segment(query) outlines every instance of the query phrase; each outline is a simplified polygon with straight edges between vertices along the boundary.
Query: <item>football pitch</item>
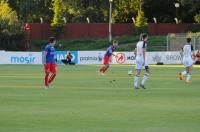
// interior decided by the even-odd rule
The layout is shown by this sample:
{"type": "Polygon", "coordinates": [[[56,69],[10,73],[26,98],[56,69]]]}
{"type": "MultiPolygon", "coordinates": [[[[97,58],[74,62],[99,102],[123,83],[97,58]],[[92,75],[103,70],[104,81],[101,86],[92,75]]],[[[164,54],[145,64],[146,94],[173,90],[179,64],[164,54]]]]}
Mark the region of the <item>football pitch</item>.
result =
{"type": "Polygon", "coordinates": [[[57,76],[50,89],[45,90],[43,84],[43,66],[23,65],[0,65],[0,132],[196,132],[200,131],[200,67],[194,67],[192,78],[192,83],[187,84],[179,80],[177,75],[184,68],[180,66],[151,66],[151,78],[146,83],[147,90],[140,89],[136,90],[133,89],[133,76],[127,76],[128,70],[135,68],[132,66],[112,65],[108,73],[104,76],[97,75],[99,66],[58,66],[58,71],[57,76]]]}

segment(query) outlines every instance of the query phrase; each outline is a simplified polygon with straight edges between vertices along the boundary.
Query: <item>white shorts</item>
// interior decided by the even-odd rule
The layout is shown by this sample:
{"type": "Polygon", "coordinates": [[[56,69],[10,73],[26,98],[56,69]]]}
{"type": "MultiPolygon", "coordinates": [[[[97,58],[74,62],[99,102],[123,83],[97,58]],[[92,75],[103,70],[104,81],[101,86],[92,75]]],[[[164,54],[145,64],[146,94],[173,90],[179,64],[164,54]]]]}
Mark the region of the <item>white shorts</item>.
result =
{"type": "Polygon", "coordinates": [[[144,69],[144,65],[142,64],[144,64],[144,60],[142,56],[137,56],[136,59],[136,65],[135,69],[138,70],[144,69]]]}
{"type": "Polygon", "coordinates": [[[189,67],[193,65],[194,62],[192,58],[190,57],[183,57],[183,63],[185,67],[189,67]]]}

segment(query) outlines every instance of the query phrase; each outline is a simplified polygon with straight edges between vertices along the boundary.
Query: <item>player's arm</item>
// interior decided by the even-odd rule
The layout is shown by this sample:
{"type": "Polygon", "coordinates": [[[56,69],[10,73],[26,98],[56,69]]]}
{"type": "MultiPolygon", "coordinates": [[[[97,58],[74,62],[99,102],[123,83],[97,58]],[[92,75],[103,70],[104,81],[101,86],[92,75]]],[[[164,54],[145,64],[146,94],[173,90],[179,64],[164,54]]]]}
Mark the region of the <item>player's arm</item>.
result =
{"type": "Polygon", "coordinates": [[[146,45],[144,41],[143,46],[143,54],[144,60],[144,64],[146,64],[146,45]]]}
{"type": "Polygon", "coordinates": [[[183,51],[184,53],[183,48],[182,46],[180,53],[181,57],[183,57],[183,51]]]}
{"type": "Polygon", "coordinates": [[[109,49],[109,53],[112,55],[116,57],[116,56],[111,49],[110,51],[109,49]]]}
{"type": "Polygon", "coordinates": [[[192,57],[192,59],[195,59],[195,54],[194,50],[193,45],[191,45],[192,57]]]}
{"type": "Polygon", "coordinates": [[[133,51],[135,56],[137,55],[137,49],[136,47],[133,51]]]}
{"type": "Polygon", "coordinates": [[[146,50],[147,49],[143,48],[143,54],[144,60],[144,64],[146,64],[146,50]]]}
{"type": "Polygon", "coordinates": [[[46,45],[44,52],[44,56],[43,61],[44,59],[44,64],[46,64],[47,53],[48,51],[48,47],[46,45]]]}
{"type": "Polygon", "coordinates": [[[48,52],[44,51],[44,59],[43,57],[44,62],[43,62],[45,66],[46,62],[46,59],[47,53],[48,52]]]}

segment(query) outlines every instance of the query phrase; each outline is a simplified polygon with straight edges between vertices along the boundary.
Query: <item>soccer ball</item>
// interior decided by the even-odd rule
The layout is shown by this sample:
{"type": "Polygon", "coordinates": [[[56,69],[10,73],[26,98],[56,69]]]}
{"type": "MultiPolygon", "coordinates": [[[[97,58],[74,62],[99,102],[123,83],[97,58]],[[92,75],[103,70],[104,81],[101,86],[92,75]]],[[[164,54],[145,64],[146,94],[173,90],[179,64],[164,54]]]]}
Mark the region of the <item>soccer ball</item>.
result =
{"type": "Polygon", "coordinates": [[[130,76],[133,74],[131,69],[130,71],[129,69],[128,74],[130,76]]]}

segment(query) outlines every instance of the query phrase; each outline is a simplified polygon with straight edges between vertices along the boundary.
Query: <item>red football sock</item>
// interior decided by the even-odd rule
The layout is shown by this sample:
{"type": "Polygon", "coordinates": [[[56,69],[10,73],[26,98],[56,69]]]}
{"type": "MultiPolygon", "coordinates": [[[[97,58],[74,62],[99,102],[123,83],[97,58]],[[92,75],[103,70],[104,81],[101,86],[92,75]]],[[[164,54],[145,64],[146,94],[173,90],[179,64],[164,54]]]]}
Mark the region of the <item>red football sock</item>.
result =
{"type": "Polygon", "coordinates": [[[55,78],[56,74],[52,74],[50,77],[49,82],[48,80],[49,85],[55,78]]]}
{"type": "Polygon", "coordinates": [[[103,72],[104,74],[106,72],[108,68],[106,67],[104,67],[103,72]]]}
{"type": "Polygon", "coordinates": [[[105,68],[105,66],[104,66],[100,68],[100,72],[103,72],[105,68]]]}
{"type": "Polygon", "coordinates": [[[49,82],[48,84],[49,80],[48,82],[49,73],[46,73],[45,76],[45,86],[48,86],[49,82]]]}

